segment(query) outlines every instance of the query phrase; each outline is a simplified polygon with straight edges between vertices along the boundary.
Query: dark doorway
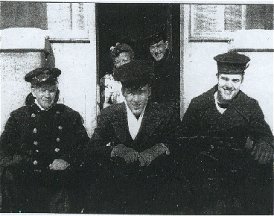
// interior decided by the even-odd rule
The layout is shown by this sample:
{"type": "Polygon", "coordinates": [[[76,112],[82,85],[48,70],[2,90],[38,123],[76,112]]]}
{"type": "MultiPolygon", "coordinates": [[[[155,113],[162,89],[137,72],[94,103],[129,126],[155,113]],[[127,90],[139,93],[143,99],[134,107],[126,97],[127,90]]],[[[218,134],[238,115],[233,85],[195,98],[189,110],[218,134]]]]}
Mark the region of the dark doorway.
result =
{"type": "MultiPolygon", "coordinates": [[[[97,20],[97,40],[99,55],[98,57],[99,79],[112,71],[112,64],[110,56],[110,47],[115,45],[116,42],[126,42],[130,44],[135,52],[135,59],[145,59],[149,58],[148,50],[143,45],[143,39],[150,33],[152,26],[164,24],[166,26],[167,36],[172,54],[178,63],[179,65],[180,49],[180,4],[96,4],[97,20]]],[[[180,76],[178,72],[178,80],[180,76]]]]}

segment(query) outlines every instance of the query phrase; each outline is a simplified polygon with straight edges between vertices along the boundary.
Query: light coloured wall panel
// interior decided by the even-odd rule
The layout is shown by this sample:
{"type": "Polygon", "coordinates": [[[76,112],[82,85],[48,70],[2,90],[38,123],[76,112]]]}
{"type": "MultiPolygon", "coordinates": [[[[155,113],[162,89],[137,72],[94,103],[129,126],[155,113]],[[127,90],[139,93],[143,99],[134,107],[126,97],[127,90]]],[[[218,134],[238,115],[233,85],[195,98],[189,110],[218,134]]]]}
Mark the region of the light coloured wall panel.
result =
{"type": "Polygon", "coordinates": [[[96,112],[97,108],[96,97],[96,66],[94,63],[94,55],[91,48],[92,48],[90,44],[82,43],[52,43],[53,52],[55,57],[55,66],[63,71],[59,79],[60,101],[74,109],[79,112],[82,116],[84,120],[86,128],[90,136],[96,124],[96,112]]]}
{"type": "Polygon", "coordinates": [[[44,58],[43,54],[39,52],[0,52],[0,61],[1,83],[1,115],[1,132],[2,132],[5,124],[10,114],[10,112],[24,105],[25,103],[25,99],[28,93],[30,93],[30,84],[24,81],[24,76],[30,71],[36,68],[36,67],[40,67],[42,63],[41,59],[44,58]]]}

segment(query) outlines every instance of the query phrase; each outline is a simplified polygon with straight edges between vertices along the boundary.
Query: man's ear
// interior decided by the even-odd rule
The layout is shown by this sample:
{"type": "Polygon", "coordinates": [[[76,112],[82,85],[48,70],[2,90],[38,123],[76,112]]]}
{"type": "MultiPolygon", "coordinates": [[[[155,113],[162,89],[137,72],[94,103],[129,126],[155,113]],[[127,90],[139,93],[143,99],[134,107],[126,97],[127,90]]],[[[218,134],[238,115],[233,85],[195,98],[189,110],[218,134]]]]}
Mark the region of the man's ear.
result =
{"type": "Polygon", "coordinates": [[[123,96],[125,97],[125,94],[124,96],[125,90],[123,86],[122,85],[121,91],[123,96]]]}
{"type": "Polygon", "coordinates": [[[241,83],[243,83],[244,79],[244,75],[242,75],[242,78],[241,83]]]}
{"type": "Polygon", "coordinates": [[[149,89],[148,96],[149,98],[151,95],[151,86],[149,86],[148,91],[149,89]]]}

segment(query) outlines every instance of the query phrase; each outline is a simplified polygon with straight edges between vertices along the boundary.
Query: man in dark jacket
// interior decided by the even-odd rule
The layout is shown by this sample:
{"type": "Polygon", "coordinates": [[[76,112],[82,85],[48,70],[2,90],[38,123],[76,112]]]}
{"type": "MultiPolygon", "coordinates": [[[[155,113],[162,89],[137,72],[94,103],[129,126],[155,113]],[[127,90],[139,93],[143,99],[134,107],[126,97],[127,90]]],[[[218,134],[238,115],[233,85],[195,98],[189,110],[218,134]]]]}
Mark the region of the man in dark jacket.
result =
{"type": "Polygon", "coordinates": [[[217,62],[218,68],[218,84],[208,91],[197,97],[192,100],[183,118],[182,125],[182,134],[186,137],[181,137],[185,155],[189,156],[188,164],[191,178],[196,195],[194,203],[198,204],[194,208],[198,210],[196,214],[271,214],[273,202],[272,177],[273,137],[271,130],[265,121],[263,113],[257,101],[243,93],[240,89],[244,76],[247,63],[251,60],[246,56],[233,52],[227,53],[218,55],[214,58],[217,62]]]}
{"type": "MultiPolygon", "coordinates": [[[[59,92],[57,78],[62,72],[56,68],[37,68],[26,75],[25,80],[31,83],[31,93],[27,96],[26,105],[12,112],[5,126],[5,128],[1,136],[1,152],[4,169],[2,179],[3,205],[3,212],[69,212],[73,211],[71,204],[71,196],[76,194],[74,190],[78,183],[76,174],[79,170],[81,163],[82,146],[88,141],[88,136],[84,127],[82,119],[79,113],[64,105],[57,103],[59,92]]],[[[78,202],[75,199],[73,203],[78,202]]]]}
{"type": "Polygon", "coordinates": [[[149,49],[150,56],[152,59],[154,66],[155,79],[152,85],[152,91],[151,100],[155,102],[162,103],[170,103],[179,105],[180,97],[180,66],[179,61],[176,61],[169,48],[169,44],[166,35],[166,30],[163,28],[158,28],[155,32],[144,39],[145,43],[146,49],[149,49]]]}
{"type": "Polygon", "coordinates": [[[145,61],[141,61],[133,60],[133,61],[118,68],[114,73],[114,78],[122,82],[122,93],[125,98],[125,102],[113,105],[104,109],[98,118],[98,124],[92,137],[89,152],[94,156],[88,156],[97,162],[99,183],[97,189],[96,197],[98,202],[96,205],[98,213],[132,213],[138,214],[159,213],[168,213],[177,212],[180,202],[175,203],[176,197],[175,193],[181,189],[176,187],[176,191],[172,190],[174,177],[174,168],[175,164],[173,155],[176,150],[174,134],[176,127],[180,121],[179,117],[179,113],[174,112],[173,108],[149,101],[149,97],[151,93],[151,84],[153,76],[153,68],[151,64],[145,61]],[[100,191],[103,195],[98,195],[100,191]],[[99,204],[104,205],[99,208],[99,204]],[[158,193],[162,193],[161,197],[158,193]]]}

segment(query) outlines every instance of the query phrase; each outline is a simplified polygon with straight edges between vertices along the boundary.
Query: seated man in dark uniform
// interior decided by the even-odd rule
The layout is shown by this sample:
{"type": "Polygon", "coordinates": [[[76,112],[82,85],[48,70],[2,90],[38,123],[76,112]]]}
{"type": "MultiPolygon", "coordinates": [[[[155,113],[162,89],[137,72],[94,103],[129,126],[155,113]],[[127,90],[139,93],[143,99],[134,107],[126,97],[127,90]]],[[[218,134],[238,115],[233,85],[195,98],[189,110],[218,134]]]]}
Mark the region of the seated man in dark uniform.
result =
{"type": "Polygon", "coordinates": [[[218,55],[214,58],[217,62],[218,70],[217,76],[218,84],[208,91],[197,97],[192,100],[182,120],[181,134],[186,137],[181,137],[181,141],[184,146],[183,153],[189,156],[189,161],[184,164],[189,164],[189,172],[194,190],[194,195],[193,208],[197,210],[196,214],[272,214],[273,196],[272,179],[273,136],[268,124],[265,122],[263,113],[257,101],[243,93],[240,89],[244,76],[247,63],[250,61],[249,57],[233,52],[218,55]]]}
{"type": "Polygon", "coordinates": [[[122,83],[122,93],[125,99],[125,102],[113,105],[102,110],[98,118],[98,124],[91,139],[88,158],[96,162],[98,171],[96,175],[99,180],[95,190],[97,193],[91,195],[98,200],[94,207],[98,209],[96,213],[132,213],[138,214],[161,213],[170,213],[178,211],[178,207],[181,202],[176,203],[175,193],[180,190],[180,186],[174,191],[174,173],[174,166],[175,136],[174,138],[175,130],[180,121],[179,117],[179,113],[174,112],[172,108],[165,105],[152,102],[149,99],[151,92],[151,83],[153,80],[153,69],[152,64],[145,61],[139,61],[135,60],[116,69],[114,73],[114,78],[122,83]]]}
{"type": "MultiPolygon", "coordinates": [[[[76,175],[81,164],[82,148],[89,139],[83,124],[82,118],[79,113],[64,105],[57,103],[59,94],[57,77],[62,73],[58,68],[37,68],[26,75],[25,80],[31,83],[31,92],[26,99],[26,105],[12,112],[6,124],[2,134],[0,143],[2,160],[4,167],[2,179],[3,207],[3,212],[73,212],[71,195],[76,196],[75,188],[78,183],[76,175]]],[[[74,205],[78,198],[73,201],[74,205]]]]}

